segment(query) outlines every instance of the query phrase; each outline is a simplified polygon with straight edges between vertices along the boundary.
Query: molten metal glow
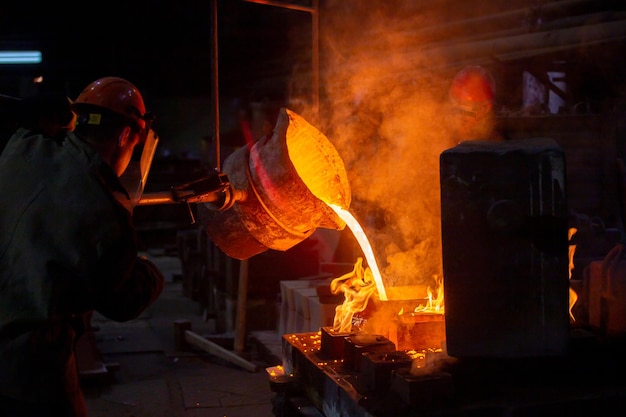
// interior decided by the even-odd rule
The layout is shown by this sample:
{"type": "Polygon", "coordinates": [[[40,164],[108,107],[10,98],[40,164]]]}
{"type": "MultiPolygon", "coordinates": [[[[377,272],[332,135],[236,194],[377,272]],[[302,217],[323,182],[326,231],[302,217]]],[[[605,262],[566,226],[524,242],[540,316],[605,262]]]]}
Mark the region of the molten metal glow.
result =
{"type": "Polygon", "coordinates": [[[275,366],[266,368],[266,372],[271,376],[276,376],[283,375],[285,374],[283,366],[279,365],[277,366],[275,366]]]}
{"type": "Polygon", "coordinates": [[[357,240],[363,252],[368,264],[368,269],[370,270],[378,292],[379,299],[385,301],[387,300],[387,296],[380,272],[377,265],[372,248],[364,231],[358,222],[350,212],[336,205],[330,204],[329,205],[346,224],[357,240]]]}

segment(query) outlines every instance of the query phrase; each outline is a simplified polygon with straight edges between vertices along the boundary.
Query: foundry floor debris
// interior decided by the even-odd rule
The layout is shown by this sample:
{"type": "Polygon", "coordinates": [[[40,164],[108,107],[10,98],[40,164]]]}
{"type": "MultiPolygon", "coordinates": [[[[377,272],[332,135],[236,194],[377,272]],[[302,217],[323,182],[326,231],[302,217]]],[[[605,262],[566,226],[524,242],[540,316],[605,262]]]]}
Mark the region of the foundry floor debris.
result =
{"type": "MultiPolygon", "coordinates": [[[[250,336],[250,360],[259,365],[257,372],[249,372],[200,350],[176,351],[174,333],[174,322],[178,320],[190,320],[194,333],[209,335],[209,329],[198,306],[182,294],[181,282],[169,279],[164,292],[155,304],[137,319],[124,323],[116,323],[96,314],[92,319],[96,344],[101,356],[104,371],[85,376],[84,383],[90,417],[224,417],[272,417],[272,393],[265,367],[276,365],[278,358],[267,354],[264,348],[255,348],[256,341],[250,336]]],[[[270,332],[264,332],[267,343],[279,346],[278,333],[270,332]]]]}

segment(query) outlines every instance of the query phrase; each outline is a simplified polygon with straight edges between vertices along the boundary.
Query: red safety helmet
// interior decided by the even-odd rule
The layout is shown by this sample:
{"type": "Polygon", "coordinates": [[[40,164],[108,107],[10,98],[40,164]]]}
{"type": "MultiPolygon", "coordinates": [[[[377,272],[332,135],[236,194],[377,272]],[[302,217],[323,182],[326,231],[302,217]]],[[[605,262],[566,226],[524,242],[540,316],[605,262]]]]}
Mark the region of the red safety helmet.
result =
{"type": "Polygon", "coordinates": [[[489,112],[492,109],[495,98],[495,81],[491,73],[481,66],[470,66],[463,69],[456,74],[449,89],[449,97],[454,107],[461,110],[468,116],[478,118],[489,112]]]}
{"type": "Polygon", "coordinates": [[[88,85],[80,94],[74,102],[74,105],[78,107],[83,104],[102,107],[116,113],[124,116],[134,121],[142,131],[146,131],[146,108],[142,96],[137,88],[131,83],[123,78],[115,77],[105,77],[97,80],[88,85]]]}

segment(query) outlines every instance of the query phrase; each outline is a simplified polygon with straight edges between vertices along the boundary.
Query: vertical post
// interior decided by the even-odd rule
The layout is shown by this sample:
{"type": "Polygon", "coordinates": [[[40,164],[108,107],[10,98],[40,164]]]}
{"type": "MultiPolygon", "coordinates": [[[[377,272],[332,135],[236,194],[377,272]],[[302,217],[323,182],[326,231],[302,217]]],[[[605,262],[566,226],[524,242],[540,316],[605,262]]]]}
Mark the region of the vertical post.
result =
{"type": "Polygon", "coordinates": [[[319,0],[313,0],[313,7],[311,11],[312,21],[312,65],[313,87],[313,106],[314,114],[317,124],[319,117],[320,84],[319,45],[319,0]]]}
{"type": "Polygon", "coordinates": [[[235,321],[236,310],[234,298],[235,291],[234,274],[234,264],[235,260],[227,255],[225,258],[225,271],[226,285],[225,298],[225,331],[228,332],[235,331],[236,326],[235,321]]]}
{"type": "Polygon", "coordinates": [[[221,172],[221,161],[220,138],[220,124],[219,85],[218,62],[218,15],[217,4],[218,0],[214,0],[213,3],[213,50],[212,61],[213,77],[214,127],[215,148],[216,160],[216,171],[221,172]]]}
{"type": "Polygon", "coordinates": [[[238,291],[236,311],[236,319],[234,345],[235,352],[240,353],[245,351],[245,337],[246,331],[245,327],[246,321],[247,297],[248,275],[248,260],[245,259],[240,262],[239,275],[238,291]]]}

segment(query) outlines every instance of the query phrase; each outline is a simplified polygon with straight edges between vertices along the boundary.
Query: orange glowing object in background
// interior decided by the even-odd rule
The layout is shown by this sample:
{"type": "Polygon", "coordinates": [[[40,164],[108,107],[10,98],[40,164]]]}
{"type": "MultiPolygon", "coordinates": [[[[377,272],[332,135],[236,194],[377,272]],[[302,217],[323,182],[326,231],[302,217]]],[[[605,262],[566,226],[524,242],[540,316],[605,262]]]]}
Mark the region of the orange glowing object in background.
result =
{"type": "MultiPolygon", "coordinates": [[[[569,314],[572,321],[576,321],[576,320],[572,312],[572,309],[578,299],[578,296],[574,289],[570,285],[569,292],[569,314]]],[[[574,268],[574,256],[576,249],[576,245],[569,244],[569,279],[571,280],[572,275],[572,271],[574,268]]],[[[568,241],[571,241],[573,235],[577,232],[577,228],[570,228],[568,231],[568,241]]]]}
{"type": "Polygon", "coordinates": [[[441,276],[435,276],[436,287],[434,291],[437,295],[433,296],[433,290],[429,286],[427,289],[427,297],[428,301],[426,305],[420,305],[416,307],[413,311],[415,313],[427,312],[430,313],[437,313],[444,314],[444,302],[443,279],[441,276]]]}

